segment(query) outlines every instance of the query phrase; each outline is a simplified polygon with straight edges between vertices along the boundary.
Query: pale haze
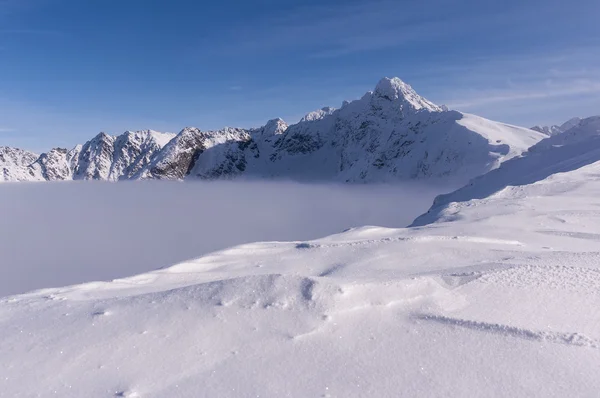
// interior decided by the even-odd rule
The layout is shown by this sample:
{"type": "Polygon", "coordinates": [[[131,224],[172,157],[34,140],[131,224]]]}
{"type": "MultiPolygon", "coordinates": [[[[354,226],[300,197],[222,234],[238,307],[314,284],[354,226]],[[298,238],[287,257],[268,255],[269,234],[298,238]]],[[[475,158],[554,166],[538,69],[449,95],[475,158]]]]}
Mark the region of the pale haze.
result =
{"type": "Polygon", "coordinates": [[[244,243],[263,241],[309,240],[363,225],[378,225],[392,227],[406,226],[429,206],[439,189],[420,184],[353,186],[280,182],[217,182],[203,183],[149,182],[133,183],[72,182],[40,184],[0,184],[0,207],[3,211],[0,233],[0,250],[3,275],[0,279],[0,297],[36,289],[120,278],[165,267],[218,250],[244,243]]]}

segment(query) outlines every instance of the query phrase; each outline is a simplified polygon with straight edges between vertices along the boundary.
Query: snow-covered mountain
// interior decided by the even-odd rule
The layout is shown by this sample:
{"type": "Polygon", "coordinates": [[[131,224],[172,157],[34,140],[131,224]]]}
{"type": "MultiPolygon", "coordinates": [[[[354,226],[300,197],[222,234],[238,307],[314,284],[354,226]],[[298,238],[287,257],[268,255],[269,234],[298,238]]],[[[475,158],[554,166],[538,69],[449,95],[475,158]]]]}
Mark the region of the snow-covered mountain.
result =
{"type": "Polygon", "coordinates": [[[151,131],[131,132],[115,137],[102,133],[83,145],[70,151],[58,150],[45,154],[32,166],[31,179],[91,179],[115,181],[123,179],[211,179],[243,176],[257,178],[289,178],[299,180],[328,180],[348,182],[374,182],[416,179],[444,178],[464,182],[495,168],[505,161],[519,155],[546,136],[540,132],[496,122],[440,107],[420,96],[407,84],[397,78],[385,78],[359,100],[344,103],[340,109],[325,108],[308,114],[297,123],[289,126],[280,119],[271,120],[263,127],[250,129],[226,128],[216,131],[204,131],[191,127],[185,128],[175,137],[151,131]]]}
{"type": "Polygon", "coordinates": [[[48,152],[39,155],[13,148],[1,147],[0,151],[0,166],[5,170],[0,181],[50,181],[73,180],[98,180],[115,181],[132,178],[138,172],[148,166],[155,156],[176,134],[162,133],[150,130],[134,132],[128,131],[118,136],[111,136],[104,133],[99,134],[91,140],[70,150],[62,148],[55,148],[48,152]]]}
{"type": "Polygon", "coordinates": [[[299,123],[288,126],[281,120],[270,121],[264,128],[238,131],[236,136],[225,137],[228,130],[208,133],[195,148],[185,145],[178,149],[170,148],[169,153],[189,153],[179,165],[176,177],[181,178],[219,178],[236,176],[292,178],[298,180],[330,180],[348,182],[388,181],[443,177],[464,181],[497,167],[501,162],[520,154],[545,136],[531,130],[494,122],[472,115],[446,110],[421,97],[407,84],[396,78],[385,78],[380,81],[373,92],[369,92],[358,100],[344,103],[341,109],[325,108],[307,115],[299,123]],[[222,137],[218,145],[207,143],[207,137],[222,137]]]}
{"type": "Polygon", "coordinates": [[[73,179],[117,181],[123,179],[130,179],[141,170],[148,166],[155,156],[175,135],[166,133],[161,133],[150,130],[134,132],[128,131],[119,136],[114,137],[101,133],[85,144],[79,149],[72,166],[73,174],[73,179]]]}
{"type": "Polygon", "coordinates": [[[40,176],[28,167],[37,160],[39,156],[32,152],[10,147],[0,146],[0,181],[29,181],[44,180],[40,176]]]}
{"type": "Polygon", "coordinates": [[[551,136],[563,133],[576,126],[580,123],[582,119],[578,117],[575,117],[570,119],[566,122],[561,125],[543,126],[535,126],[530,129],[537,131],[546,135],[551,136]]]}

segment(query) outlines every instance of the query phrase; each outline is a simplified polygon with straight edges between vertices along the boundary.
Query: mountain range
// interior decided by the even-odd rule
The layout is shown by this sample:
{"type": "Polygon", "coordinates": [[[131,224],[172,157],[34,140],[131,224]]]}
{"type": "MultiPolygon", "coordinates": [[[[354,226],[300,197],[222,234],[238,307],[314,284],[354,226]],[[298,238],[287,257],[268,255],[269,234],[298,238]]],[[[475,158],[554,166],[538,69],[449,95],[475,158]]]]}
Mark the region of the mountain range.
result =
{"type": "Polygon", "coordinates": [[[351,102],[345,101],[339,109],[327,107],[308,114],[297,123],[289,125],[280,119],[269,120],[263,127],[246,129],[228,127],[215,131],[205,131],[189,126],[177,134],[161,133],[151,130],[127,132],[115,137],[102,132],[87,142],[71,149],[57,148],[40,155],[16,148],[0,147],[0,181],[104,180],[109,181],[148,179],[182,180],[189,179],[270,178],[316,181],[361,182],[382,182],[403,180],[444,178],[463,183],[498,167],[505,161],[518,156],[543,139],[581,121],[574,119],[561,126],[525,128],[497,122],[438,106],[417,94],[412,87],[398,78],[384,78],[360,99],[351,102]]]}

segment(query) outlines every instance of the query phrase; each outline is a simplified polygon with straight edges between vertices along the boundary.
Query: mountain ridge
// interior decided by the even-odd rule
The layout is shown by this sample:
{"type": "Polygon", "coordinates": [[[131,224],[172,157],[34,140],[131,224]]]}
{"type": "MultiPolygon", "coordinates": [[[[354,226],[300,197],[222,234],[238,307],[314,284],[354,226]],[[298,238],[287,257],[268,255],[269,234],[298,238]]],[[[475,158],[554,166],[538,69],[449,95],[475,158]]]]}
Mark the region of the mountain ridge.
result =
{"type": "MultiPolygon", "coordinates": [[[[280,119],[271,119],[265,126],[249,129],[228,127],[213,131],[204,131],[194,127],[186,127],[179,134],[160,133],[150,130],[127,132],[115,137],[101,132],[89,141],[70,150],[56,148],[25,164],[14,159],[0,166],[3,181],[99,180],[112,181],[139,179],[227,179],[239,177],[350,182],[385,182],[416,179],[451,178],[464,182],[497,167],[504,161],[521,154],[547,136],[537,131],[496,122],[439,106],[422,97],[408,84],[397,78],[382,78],[373,89],[354,101],[345,101],[339,109],[328,107],[309,113],[297,123],[289,125],[280,119]]],[[[34,154],[21,159],[31,160],[34,154]]]]}

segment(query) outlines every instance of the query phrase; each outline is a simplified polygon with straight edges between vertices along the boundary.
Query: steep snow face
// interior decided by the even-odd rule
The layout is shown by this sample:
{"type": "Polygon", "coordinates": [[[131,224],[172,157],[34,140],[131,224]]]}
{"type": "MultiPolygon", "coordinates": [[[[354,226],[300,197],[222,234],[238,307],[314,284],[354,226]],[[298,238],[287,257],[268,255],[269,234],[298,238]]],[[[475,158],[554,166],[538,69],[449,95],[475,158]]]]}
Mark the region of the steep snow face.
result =
{"type": "Polygon", "coordinates": [[[477,206],[479,201],[507,189],[536,183],[558,173],[569,173],[582,167],[600,162],[600,117],[591,117],[580,121],[577,126],[564,133],[550,137],[531,147],[530,151],[523,156],[503,163],[499,168],[472,180],[469,184],[451,193],[438,196],[430,210],[425,214],[416,219],[413,225],[418,226],[434,222],[444,222],[454,220],[461,215],[461,211],[464,207],[477,206]]]}
{"type": "Polygon", "coordinates": [[[164,147],[175,135],[146,130],[137,132],[126,132],[115,139],[113,153],[113,158],[108,179],[114,181],[121,179],[130,179],[140,171],[151,163],[156,153],[164,147]]]}
{"type": "Polygon", "coordinates": [[[412,112],[420,110],[426,110],[432,112],[438,112],[443,109],[417,94],[412,87],[395,76],[394,78],[383,78],[377,85],[374,92],[375,97],[383,98],[392,101],[401,100],[401,109],[405,112],[412,112]]]}
{"type": "Polygon", "coordinates": [[[34,181],[44,180],[38,170],[32,170],[29,166],[37,160],[38,155],[32,152],[10,147],[0,146],[0,182],[34,181]]]}
{"type": "Polygon", "coordinates": [[[50,181],[72,180],[73,167],[72,162],[75,151],[68,151],[67,149],[59,148],[55,148],[50,151],[41,155],[31,167],[36,170],[38,169],[45,180],[50,181]]]}
{"type": "Polygon", "coordinates": [[[147,130],[136,132],[127,132],[118,136],[112,136],[101,133],[83,145],[79,145],[69,151],[65,149],[57,148],[41,155],[31,167],[42,174],[43,179],[50,181],[61,180],[103,180],[116,181],[120,179],[129,179],[137,172],[149,164],[155,154],[175,135],[147,130]]]}
{"type": "Polygon", "coordinates": [[[73,179],[80,180],[88,180],[92,179],[101,180],[108,180],[110,174],[110,170],[113,160],[113,153],[115,138],[104,133],[101,133],[83,145],[77,159],[73,174],[73,179]]]}

